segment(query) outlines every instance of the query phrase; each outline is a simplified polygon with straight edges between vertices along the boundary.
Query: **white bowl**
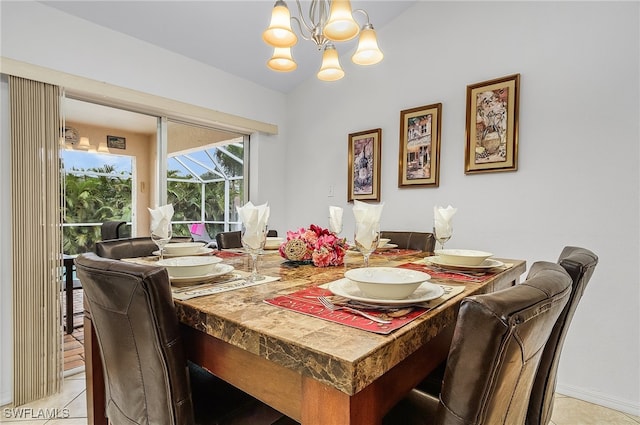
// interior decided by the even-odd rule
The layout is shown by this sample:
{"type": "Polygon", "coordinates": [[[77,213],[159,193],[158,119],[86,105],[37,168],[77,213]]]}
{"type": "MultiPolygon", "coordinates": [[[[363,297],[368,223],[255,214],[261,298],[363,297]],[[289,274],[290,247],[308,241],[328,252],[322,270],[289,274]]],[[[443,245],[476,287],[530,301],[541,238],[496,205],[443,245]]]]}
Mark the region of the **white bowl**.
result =
{"type": "Polygon", "coordinates": [[[285,239],[281,237],[266,237],[265,249],[279,249],[280,245],[285,241],[285,239]]]}
{"type": "Polygon", "coordinates": [[[185,242],[183,243],[168,243],[164,248],[164,253],[171,255],[190,255],[198,253],[202,247],[204,247],[205,243],[199,242],[185,242]]]}
{"type": "Polygon", "coordinates": [[[391,267],[370,267],[349,270],[343,275],[350,280],[355,282],[363,293],[370,298],[393,300],[404,299],[410,295],[424,282],[429,280],[431,276],[429,274],[414,270],[391,267]]]}
{"type": "Polygon", "coordinates": [[[168,272],[171,277],[187,277],[204,276],[213,272],[216,268],[216,264],[222,261],[221,258],[213,256],[186,256],[184,257],[179,257],[166,259],[158,261],[157,264],[160,266],[166,267],[168,272]]]}
{"type": "Polygon", "coordinates": [[[379,241],[378,246],[379,248],[383,247],[390,242],[391,239],[389,238],[380,238],[379,241]]]}
{"type": "Polygon", "coordinates": [[[442,250],[436,250],[435,253],[439,257],[441,262],[453,265],[465,265],[476,266],[482,264],[485,260],[493,255],[492,253],[474,250],[454,249],[446,249],[442,250]]]}

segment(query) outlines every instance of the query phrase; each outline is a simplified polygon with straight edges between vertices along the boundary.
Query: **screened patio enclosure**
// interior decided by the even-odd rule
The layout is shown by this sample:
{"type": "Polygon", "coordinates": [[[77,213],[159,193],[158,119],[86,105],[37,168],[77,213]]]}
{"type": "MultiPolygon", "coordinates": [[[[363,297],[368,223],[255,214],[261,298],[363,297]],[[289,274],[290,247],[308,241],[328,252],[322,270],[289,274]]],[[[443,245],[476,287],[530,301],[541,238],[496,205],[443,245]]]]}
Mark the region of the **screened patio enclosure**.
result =
{"type": "Polygon", "coordinates": [[[213,239],[218,232],[239,229],[239,224],[236,207],[244,204],[245,188],[245,135],[222,143],[168,155],[167,164],[167,202],[174,205],[173,227],[174,235],[190,236],[191,224],[202,223],[207,232],[200,237],[194,236],[194,239],[205,240],[213,239]]]}

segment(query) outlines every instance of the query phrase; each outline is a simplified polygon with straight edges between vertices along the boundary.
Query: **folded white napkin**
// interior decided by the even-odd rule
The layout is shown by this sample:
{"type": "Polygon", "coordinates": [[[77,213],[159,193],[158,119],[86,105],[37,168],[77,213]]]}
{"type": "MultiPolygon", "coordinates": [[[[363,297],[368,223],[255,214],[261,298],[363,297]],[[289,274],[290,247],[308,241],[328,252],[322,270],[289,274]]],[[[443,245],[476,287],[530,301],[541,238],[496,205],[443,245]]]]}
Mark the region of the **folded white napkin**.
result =
{"type": "Polygon", "coordinates": [[[435,230],[439,235],[444,236],[450,236],[453,230],[451,221],[454,214],[458,210],[450,205],[446,208],[439,206],[434,206],[434,226],[435,230]]]}
{"type": "Polygon", "coordinates": [[[343,208],[335,206],[329,206],[329,226],[331,231],[338,234],[342,231],[342,226],[343,208]]]}
{"type": "Polygon", "coordinates": [[[355,240],[366,247],[371,246],[378,237],[379,225],[384,204],[372,205],[354,199],[353,211],[356,223],[355,240]]]}
{"type": "Polygon", "coordinates": [[[148,208],[151,215],[151,223],[150,228],[152,233],[154,233],[162,237],[168,237],[168,229],[172,219],[174,213],[174,209],[172,204],[167,204],[154,209],[148,208]]]}
{"type": "Polygon", "coordinates": [[[245,229],[242,238],[243,243],[251,249],[261,249],[266,239],[266,227],[269,219],[270,209],[267,203],[261,205],[255,206],[249,201],[242,207],[236,207],[240,219],[245,229]]]}

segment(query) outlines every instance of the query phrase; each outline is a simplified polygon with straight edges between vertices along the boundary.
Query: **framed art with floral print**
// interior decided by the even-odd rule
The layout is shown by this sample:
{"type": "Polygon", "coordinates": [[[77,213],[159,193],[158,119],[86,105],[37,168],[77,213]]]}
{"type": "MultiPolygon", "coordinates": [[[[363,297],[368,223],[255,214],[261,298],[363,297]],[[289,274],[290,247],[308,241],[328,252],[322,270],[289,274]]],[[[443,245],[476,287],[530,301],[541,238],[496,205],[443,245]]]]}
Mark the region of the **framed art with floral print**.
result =
{"type": "Polygon", "coordinates": [[[442,104],[438,103],[400,111],[400,120],[399,171],[398,187],[415,186],[424,186],[439,187],[440,136],[442,104]]]}
{"type": "Polygon", "coordinates": [[[381,136],[382,130],[379,128],[349,134],[348,149],[348,202],[355,200],[369,200],[380,201],[381,144],[381,136]]]}
{"type": "Polygon", "coordinates": [[[518,139],[519,89],[520,73],[467,86],[465,173],[468,174],[517,170],[518,139]]]}

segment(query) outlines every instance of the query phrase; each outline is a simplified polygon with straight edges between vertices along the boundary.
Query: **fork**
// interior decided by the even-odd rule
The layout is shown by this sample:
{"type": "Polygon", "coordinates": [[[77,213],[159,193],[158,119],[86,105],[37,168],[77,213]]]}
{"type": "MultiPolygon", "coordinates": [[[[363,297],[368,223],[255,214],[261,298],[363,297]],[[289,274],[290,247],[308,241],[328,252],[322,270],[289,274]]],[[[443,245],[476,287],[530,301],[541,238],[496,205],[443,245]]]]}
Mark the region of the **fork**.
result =
{"type": "Polygon", "coordinates": [[[329,299],[323,296],[319,296],[318,299],[322,305],[326,308],[331,311],[342,310],[348,311],[359,315],[375,322],[383,324],[389,324],[393,322],[389,320],[382,319],[378,317],[371,315],[359,310],[345,306],[337,305],[333,304],[329,299]]]}

